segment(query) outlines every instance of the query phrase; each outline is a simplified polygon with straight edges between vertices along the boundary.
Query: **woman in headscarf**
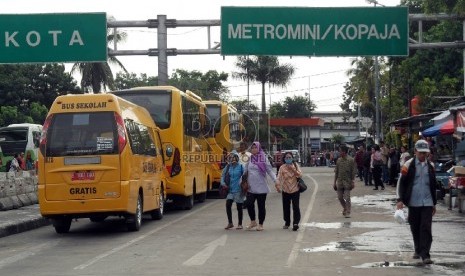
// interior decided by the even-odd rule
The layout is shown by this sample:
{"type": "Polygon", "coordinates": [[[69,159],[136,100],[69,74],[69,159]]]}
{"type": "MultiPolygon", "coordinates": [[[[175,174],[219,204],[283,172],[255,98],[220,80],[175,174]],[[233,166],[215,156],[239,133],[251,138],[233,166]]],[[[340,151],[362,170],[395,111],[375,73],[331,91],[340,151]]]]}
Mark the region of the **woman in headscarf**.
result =
{"type": "Polygon", "coordinates": [[[242,225],[243,213],[243,207],[244,197],[241,190],[241,180],[244,170],[242,166],[239,161],[239,155],[234,149],[228,157],[228,165],[223,169],[221,179],[221,186],[228,186],[228,193],[226,197],[226,212],[228,220],[228,225],[224,228],[227,230],[233,228],[234,226],[232,218],[232,207],[234,201],[236,204],[238,215],[238,224],[236,228],[237,230],[243,229],[242,225]]]}
{"type": "Polygon", "coordinates": [[[261,147],[259,142],[254,142],[251,147],[251,151],[252,155],[246,167],[247,178],[249,185],[246,202],[249,216],[251,221],[247,228],[249,230],[256,228],[257,231],[262,231],[266,214],[265,203],[267,195],[270,191],[266,179],[267,173],[273,181],[277,184],[277,179],[267,158],[261,147]],[[255,204],[255,200],[257,201],[258,209],[258,226],[256,221],[255,204]]]}

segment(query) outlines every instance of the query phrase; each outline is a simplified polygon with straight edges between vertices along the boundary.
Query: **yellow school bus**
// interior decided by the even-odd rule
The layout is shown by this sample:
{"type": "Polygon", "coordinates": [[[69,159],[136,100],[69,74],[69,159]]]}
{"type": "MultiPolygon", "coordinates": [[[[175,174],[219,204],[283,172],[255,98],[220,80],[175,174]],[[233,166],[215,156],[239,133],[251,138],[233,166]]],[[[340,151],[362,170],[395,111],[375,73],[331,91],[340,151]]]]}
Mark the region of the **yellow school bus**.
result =
{"type": "Polygon", "coordinates": [[[241,116],[234,107],[224,102],[213,100],[206,101],[203,101],[207,108],[209,121],[211,126],[207,141],[213,158],[210,158],[216,162],[211,162],[212,178],[212,189],[214,190],[219,188],[222,170],[226,164],[225,159],[228,153],[237,148],[242,138],[242,131],[241,116]]]}
{"type": "Polygon", "coordinates": [[[153,87],[137,87],[132,89],[110,92],[116,95],[146,108],[159,128],[165,154],[165,161],[168,173],[166,182],[167,200],[184,209],[192,209],[195,200],[201,202],[205,201],[207,192],[211,185],[207,144],[205,136],[208,131],[206,120],[206,109],[200,97],[190,91],[183,92],[173,86],[155,86],[153,87]]]}
{"type": "Polygon", "coordinates": [[[43,217],[51,218],[57,233],[65,233],[69,231],[73,218],[89,218],[94,222],[103,220],[108,216],[113,215],[125,217],[129,231],[138,231],[141,225],[143,212],[150,212],[153,219],[161,219],[163,215],[166,185],[164,177],[164,158],[159,131],[146,109],[111,94],[87,94],[85,95],[69,95],[57,97],[52,105],[44,124],[39,147],[39,181],[38,186],[40,210],[43,217]]]}

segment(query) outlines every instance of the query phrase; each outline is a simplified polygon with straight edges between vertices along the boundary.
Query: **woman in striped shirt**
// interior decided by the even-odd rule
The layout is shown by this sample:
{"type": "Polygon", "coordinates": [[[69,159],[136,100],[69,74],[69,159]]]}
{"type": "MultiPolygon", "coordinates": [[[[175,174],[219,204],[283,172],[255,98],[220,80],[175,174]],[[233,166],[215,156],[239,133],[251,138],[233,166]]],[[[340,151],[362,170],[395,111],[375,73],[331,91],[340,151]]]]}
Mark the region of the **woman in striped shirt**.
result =
{"type": "Polygon", "coordinates": [[[292,203],[293,215],[293,224],[292,231],[298,231],[300,219],[301,217],[299,204],[300,196],[299,187],[297,182],[297,178],[301,176],[301,171],[297,163],[293,159],[293,154],[290,152],[286,152],[283,157],[283,164],[280,168],[278,175],[278,183],[281,183],[275,185],[278,191],[282,191],[283,216],[285,223],[282,229],[288,229],[291,223],[290,218],[290,207],[292,203]]]}

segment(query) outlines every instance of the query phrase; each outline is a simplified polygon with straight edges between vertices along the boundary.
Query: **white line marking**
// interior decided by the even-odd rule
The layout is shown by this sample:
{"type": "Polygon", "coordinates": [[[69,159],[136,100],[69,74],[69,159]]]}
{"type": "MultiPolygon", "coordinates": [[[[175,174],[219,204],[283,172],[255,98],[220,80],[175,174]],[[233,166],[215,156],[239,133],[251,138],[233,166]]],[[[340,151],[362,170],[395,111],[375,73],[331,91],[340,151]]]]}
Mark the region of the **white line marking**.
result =
{"type": "MultiPolygon", "coordinates": [[[[300,245],[303,239],[304,233],[306,228],[305,227],[300,231],[299,231],[292,249],[287,261],[286,267],[292,267],[296,260],[298,256],[300,245]]],[[[303,220],[304,223],[307,223],[309,219],[315,200],[316,194],[318,190],[318,184],[316,180],[311,176],[308,174],[304,175],[308,177],[313,181],[314,185],[313,193],[308,206],[307,207],[303,220]]]]}
{"type": "Polygon", "coordinates": [[[106,252],[99,255],[85,263],[78,266],[74,267],[75,270],[80,270],[84,269],[109,256],[120,251],[125,248],[130,246],[135,243],[155,233],[176,223],[205,209],[211,205],[216,202],[214,201],[203,206],[197,210],[187,213],[183,216],[177,219],[155,229],[147,233],[125,243],[106,252]]]}
{"type": "Polygon", "coordinates": [[[60,241],[59,240],[55,240],[55,241],[43,243],[24,250],[25,251],[24,252],[14,255],[0,261],[0,268],[2,268],[7,265],[20,261],[29,257],[30,256],[34,255],[39,252],[44,250],[45,249],[50,248],[57,245],[60,241]]]}
{"type": "Polygon", "coordinates": [[[199,266],[204,264],[213,254],[215,250],[218,246],[223,246],[226,244],[227,236],[225,233],[224,235],[217,239],[205,245],[206,247],[188,260],[183,263],[183,265],[188,266],[199,266]]]}

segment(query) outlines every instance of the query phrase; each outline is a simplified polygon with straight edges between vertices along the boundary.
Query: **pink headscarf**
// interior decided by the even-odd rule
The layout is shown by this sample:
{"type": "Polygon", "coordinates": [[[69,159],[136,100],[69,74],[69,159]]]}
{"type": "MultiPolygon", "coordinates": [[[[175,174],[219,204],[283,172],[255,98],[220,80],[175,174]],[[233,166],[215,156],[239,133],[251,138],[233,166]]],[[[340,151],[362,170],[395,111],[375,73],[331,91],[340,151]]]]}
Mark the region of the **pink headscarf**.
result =
{"type": "Polygon", "coordinates": [[[257,154],[252,154],[251,158],[251,162],[257,166],[262,174],[265,175],[266,175],[266,158],[265,154],[262,149],[260,143],[257,141],[256,141],[252,143],[252,147],[254,144],[258,149],[259,150],[257,154]]]}

